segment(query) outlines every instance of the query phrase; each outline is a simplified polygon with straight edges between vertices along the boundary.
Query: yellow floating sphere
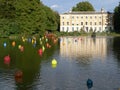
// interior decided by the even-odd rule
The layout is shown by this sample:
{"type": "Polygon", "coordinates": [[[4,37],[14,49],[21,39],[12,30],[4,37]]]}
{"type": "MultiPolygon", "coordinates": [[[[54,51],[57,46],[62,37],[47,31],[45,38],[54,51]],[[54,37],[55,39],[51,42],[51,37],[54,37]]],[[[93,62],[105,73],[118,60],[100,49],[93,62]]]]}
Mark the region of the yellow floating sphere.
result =
{"type": "Polygon", "coordinates": [[[53,59],[52,61],[52,65],[56,65],[57,63],[56,59],[53,59]]]}
{"type": "Polygon", "coordinates": [[[16,43],[15,42],[14,40],[12,43],[13,48],[14,47],[16,43]]]}
{"type": "Polygon", "coordinates": [[[43,45],[42,47],[43,53],[45,51],[45,47],[43,45]]]}
{"type": "Polygon", "coordinates": [[[26,39],[25,38],[21,40],[23,41],[24,43],[26,39]]]}
{"type": "Polygon", "coordinates": [[[34,43],[34,39],[32,39],[32,45],[34,43]]]}
{"type": "Polygon", "coordinates": [[[20,45],[18,46],[19,50],[22,46],[20,45]]]}

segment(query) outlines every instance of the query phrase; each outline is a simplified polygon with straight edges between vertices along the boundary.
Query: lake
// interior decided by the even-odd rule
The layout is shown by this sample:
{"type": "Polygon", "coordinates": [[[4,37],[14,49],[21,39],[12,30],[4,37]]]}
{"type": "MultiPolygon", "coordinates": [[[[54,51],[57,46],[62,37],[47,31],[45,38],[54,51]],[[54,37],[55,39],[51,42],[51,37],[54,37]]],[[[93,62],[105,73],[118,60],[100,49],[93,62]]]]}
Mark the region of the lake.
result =
{"type": "Polygon", "coordinates": [[[0,57],[0,90],[88,90],[87,84],[86,84],[88,79],[91,79],[93,82],[93,86],[89,89],[94,90],[120,90],[120,37],[98,37],[94,38],[88,37],[84,37],[80,36],[82,37],[61,37],[57,40],[55,42],[51,39],[41,38],[32,43],[32,42],[31,38],[27,39],[21,39],[17,40],[17,39],[14,40],[5,38],[1,38],[0,41],[0,52],[1,50],[0,57]],[[52,65],[51,63],[53,59],[56,59],[57,63],[56,65],[52,65]],[[40,55],[39,50],[41,49],[43,50],[44,47],[44,50],[40,55]],[[9,61],[5,60],[7,55],[10,59],[9,61]]]}

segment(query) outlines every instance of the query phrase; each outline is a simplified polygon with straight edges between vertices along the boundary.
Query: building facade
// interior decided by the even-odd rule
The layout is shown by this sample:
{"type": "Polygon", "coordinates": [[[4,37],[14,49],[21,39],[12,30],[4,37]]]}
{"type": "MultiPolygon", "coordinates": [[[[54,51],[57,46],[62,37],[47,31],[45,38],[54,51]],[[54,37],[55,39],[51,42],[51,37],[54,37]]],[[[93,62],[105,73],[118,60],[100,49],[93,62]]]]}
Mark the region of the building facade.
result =
{"type": "Polygon", "coordinates": [[[108,12],[104,12],[104,11],[102,8],[100,12],[91,11],[87,11],[73,12],[70,11],[70,12],[62,14],[60,14],[60,32],[71,32],[78,31],[78,32],[82,30],[87,31],[85,32],[90,32],[90,30],[97,32],[101,32],[111,30],[113,29],[113,13],[108,12]]]}

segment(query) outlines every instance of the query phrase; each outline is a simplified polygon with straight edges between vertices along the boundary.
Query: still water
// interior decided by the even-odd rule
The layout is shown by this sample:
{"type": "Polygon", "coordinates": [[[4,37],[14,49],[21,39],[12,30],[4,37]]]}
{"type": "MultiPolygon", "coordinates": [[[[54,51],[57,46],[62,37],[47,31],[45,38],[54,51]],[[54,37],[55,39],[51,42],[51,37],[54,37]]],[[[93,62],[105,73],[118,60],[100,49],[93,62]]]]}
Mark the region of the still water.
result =
{"type": "Polygon", "coordinates": [[[0,90],[88,90],[86,83],[89,77],[93,82],[93,87],[89,89],[92,90],[120,90],[120,41],[120,37],[98,37],[94,38],[88,37],[61,37],[55,45],[52,41],[48,40],[48,41],[51,46],[50,48],[47,48],[45,44],[45,40],[44,43],[40,45],[39,40],[38,40],[36,45],[30,44],[32,43],[28,41],[24,42],[20,40],[0,39],[0,90]],[[9,64],[4,63],[4,58],[6,55],[10,56],[11,60],[9,64]],[[40,55],[38,53],[39,48],[42,48],[43,44],[45,48],[44,54],[40,55]],[[17,71],[21,71],[22,72],[22,76],[18,78],[15,78],[16,73],[17,71]],[[52,59],[56,59],[58,63],[56,66],[52,66],[51,63],[52,59]],[[24,50],[21,52],[18,48],[19,44],[20,45],[24,46],[24,50]],[[11,43],[15,40],[16,44],[17,45],[13,46],[12,47],[11,43]],[[6,46],[4,45],[6,42],[6,46]]]}

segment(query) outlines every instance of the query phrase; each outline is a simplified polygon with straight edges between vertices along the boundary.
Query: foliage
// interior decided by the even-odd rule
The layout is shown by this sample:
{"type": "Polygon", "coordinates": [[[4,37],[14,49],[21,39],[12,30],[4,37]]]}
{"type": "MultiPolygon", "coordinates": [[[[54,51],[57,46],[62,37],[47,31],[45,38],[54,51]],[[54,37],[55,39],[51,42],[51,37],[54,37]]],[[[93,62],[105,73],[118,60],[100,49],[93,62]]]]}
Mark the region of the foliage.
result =
{"type": "Polygon", "coordinates": [[[120,2],[119,4],[116,8],[115,6],[114,13],[114,26],[115,32],[120,33],[120,2]]]}
{"type": "Polygon", "coordinates": [[[87,1],[82,1],[84,2],[78,2],[80,3],[76,4],[76,6],[72,8],[72,11],[95,11],[93,6],[92,5],[92,4],[87,1]]]}
{"type": "Polygon", "coordinates": [[[81,27],[80,32],[81,34],[85,34],[86,33],[84,29],[82,28],[81,27]]]}
{"type": "Polygon", "coordinates": [[[13,34],[23,34],[21,33],[28,34],[34,34],[38,33],[38,34],[46,32],[44,31],[46,30],[57,30],[59,25],[59,17],[58,19],[59,15],[60,14],[58,14],[52,10],[48,7],[44,5],[38,0],[0,0],[0,34],[3,33],[7,36],[13,34]]]}

